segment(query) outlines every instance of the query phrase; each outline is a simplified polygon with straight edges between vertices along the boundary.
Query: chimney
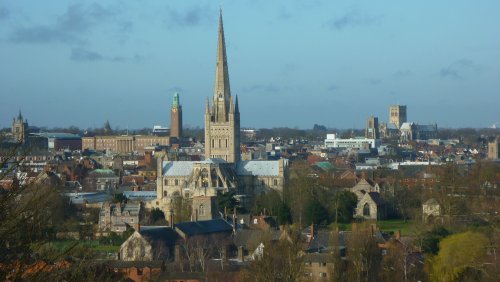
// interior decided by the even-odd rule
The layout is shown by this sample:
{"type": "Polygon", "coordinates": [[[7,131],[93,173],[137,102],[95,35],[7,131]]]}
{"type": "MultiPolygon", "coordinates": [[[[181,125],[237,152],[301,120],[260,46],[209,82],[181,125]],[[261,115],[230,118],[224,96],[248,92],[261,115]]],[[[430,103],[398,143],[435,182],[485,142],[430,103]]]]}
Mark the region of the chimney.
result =
{"type": "Polygon", "coordinates": [[[313,240],[314,236],[314,223],[312,223],[310,229],[310,233],[307,237],[307,242],[309,243],[313,240]]]}
{"type": "Polygon", "coordinates": [[[173,209],[170,209],[169,213],[170,215],[170,221],[169,219],[170,226],[173,230],[174,226],[174,214],[173,209]]]}
{"type": "Polygon", "coordinates": [[[139,186],[134,186],[134,189],[133,187],[134,192],[140,191],[139,190],[139,186]]]}
{"type": "Polygon", "coordinates": [[[361,178],[366,180],[367,178],[367,176],[366,171],[362,171],[361,178]]]}
{"type": "Polygon", "coordinates": [[[140,232],[140,228],[141,226],[139,222],[135,224],[134,223],[134,227],[135,231],[140,232]]]}
{"type": "Polygon", "coordinates": [[[396,239],[396,240],[400,240],[401,238],[401,231],[399,230],[397,230],[395,235],[396,239]]]}

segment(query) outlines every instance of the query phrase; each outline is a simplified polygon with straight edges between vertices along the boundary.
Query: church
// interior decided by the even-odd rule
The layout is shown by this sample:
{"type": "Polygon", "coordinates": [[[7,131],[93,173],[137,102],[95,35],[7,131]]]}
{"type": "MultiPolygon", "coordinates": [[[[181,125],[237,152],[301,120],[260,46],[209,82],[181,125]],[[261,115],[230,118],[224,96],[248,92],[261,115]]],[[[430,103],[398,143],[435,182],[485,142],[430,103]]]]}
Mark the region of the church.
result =
{"type": "Polygon", "coordinates": [[[170,216],[173,210],[172,204],[174,199],[181,196],[192,199],[193,213],[197,219],[202,220],[217,218],[218,214],[215,204],[215,198],[218,193],[224,193],[234,191],[242,206],[248,205],[253,196],[273,190],[282,193],[285,185],[287,164],[286,159],[266,161],[260,160],[242,161],[240,157],[240,115],[237,96],[234,100],[230,90],[227,59],[222,16],[221,12],[219,22],[214,92],[210,102],[207,96],[205,112],[205,161],[171,161],[167,159],[165,154],[157,157],[157,198],[156,205],[170,216]]]}

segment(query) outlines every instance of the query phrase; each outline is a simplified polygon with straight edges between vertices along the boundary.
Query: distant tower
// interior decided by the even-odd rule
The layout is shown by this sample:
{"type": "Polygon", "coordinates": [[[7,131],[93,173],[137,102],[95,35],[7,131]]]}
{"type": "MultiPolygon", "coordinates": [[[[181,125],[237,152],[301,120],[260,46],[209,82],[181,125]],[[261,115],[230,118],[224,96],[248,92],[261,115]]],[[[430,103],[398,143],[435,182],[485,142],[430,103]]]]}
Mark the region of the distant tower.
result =
{"type": "Polygon", "coordinates": [[[175,93],[173,97],[173,100],[171,110],[171,122],[170,137],[172,138],[176,138],[180,141],[182,137],[182,106],[180,105],[179,98],[179,94],[175,93]]]}
{"type": "Polygon", "coordinates": [[[373,116],[370,116],[367,121],[367,125],[365,133],[365,137],[369,139],[380,139],[379,129],[378,118],[373,116]]]}
{"type": "Polygon", "coordinates": [[[18,117],[13,119],[12,128],[12,135],[15,141],[19,143],[23,143],[23,144],[27,141],[28,131],[28,121],[23,119],[23,117],[21,111],[19,111],[18,117]]]}
{"type": "Polygon", "coordinates": [[[398,129],[401,127],[402,123],[407,122],[407,109],[406,105],[391,105],[390,108],[389,118],[389,122],[390,124],[394,124],[398,129]]]}
{"type": "Polygon", "coordinates": [[[500,144],[500,140],[498,137],[493,140],[493,141],[488,143],[488,159],[492,160],[496,160],[500,159],[500,149],[499,151],[500,144]]]}
{"type": "Polygon", "coordinates": [[[230,92],[229,78],[225,43],[222,18],[222,11],[220,14],[217,55],[215,86],[211,105],[207,97],[205,117],[205,158],[220,158],[225,160],[230,163],[234,163],[240,160],[240,117],[237,96],[234,102],[230,92]]]}

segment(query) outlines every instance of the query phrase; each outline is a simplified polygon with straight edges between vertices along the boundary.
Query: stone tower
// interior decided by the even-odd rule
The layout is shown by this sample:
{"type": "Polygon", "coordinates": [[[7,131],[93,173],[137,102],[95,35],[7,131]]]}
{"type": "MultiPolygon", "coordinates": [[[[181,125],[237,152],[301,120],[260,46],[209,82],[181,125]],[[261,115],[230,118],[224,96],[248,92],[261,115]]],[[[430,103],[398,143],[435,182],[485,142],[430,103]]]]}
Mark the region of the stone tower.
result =
{"type": "Polygon", "coordinates": [[[370,117],[369,117],[367,121],[367,125],[365,133],[365,137],[371,139],[380,139],[379,129],[378,118],[376,117],[372,116],[370,117]]]}
{"type": "Polygon", "coordinates": [[[402,123],[407,122],[407,109],[406,105],[391,105],[390,108],[389,118],[389,122],[390,124],[394,124],[398,129],[401,127],[402,123]]]}
{"type": "Polygon", "coordinates": [[[237,96],[234,102],[231,95],[230,90],[228,69],[222,17],[221,11],[219,22],[215,84],[214,87],[214,93],[210,104],[208,97],[206,102],[205,123],[205,158],[220,158],[230,163],[235,163],[240,160],[240,116],[237,96]]]}
{"type": "Polygon", "coordinates": [[[176,138],[180,143],[182,136],[182,106],[180,105],[179,98],[179,94],[175,93],[173,97],[173,100],[171,110],[171,122],[170,137],[172,138],[176,138]]]}
{"type": "Polygon", "coordinates": [[[28,121],[23,119],[23,117],[21,111],[19,111],[18,117],[13,119],[12,128],[12,135],[15,141],[19,143],[23,143],[23,144],[27,141],[28,131],[28,121]]]}

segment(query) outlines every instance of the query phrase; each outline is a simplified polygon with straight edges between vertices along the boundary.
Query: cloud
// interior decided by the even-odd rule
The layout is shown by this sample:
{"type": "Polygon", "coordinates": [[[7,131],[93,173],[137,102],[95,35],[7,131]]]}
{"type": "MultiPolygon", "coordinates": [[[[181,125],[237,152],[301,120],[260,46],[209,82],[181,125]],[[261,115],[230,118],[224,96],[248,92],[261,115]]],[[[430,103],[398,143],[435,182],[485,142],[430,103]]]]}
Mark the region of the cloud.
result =
{"type": "Polygon", "coordinates": [[[267,85],[260,84],[256,84],[249,87],[245,87],[241,90],[244,92],[279,92],[280,90],[280,88],[272,84],[265,84],[267,85]]]}
{"type": "Polygon", "coordinates": [[[70,59],[77,62],[97,62],[102,61],[117,62],[136,61],[140,61],[144,59],[144,56],[140,55],[135,55],[131,57],[119,56],[105,56],[97,52],[88,50],[81,48],[73,48],[71,51],[70,59]]]}
{"type": "Polygon", "coordinates": [[[455,80],[465,80],[465,74],[473,72],[480,72],[482,69],[482,67],[467,59],[461,59],[452,63],[448,66],[443,68],[436,74],[442,78],[449,78],[455,80]]]}
{"type": "Polygon", "coordinates": [[[409,76],[413,74],[412,73],[410,70],[399,70],[395,72],[392,76],[395,78],[404,78],[409,76]]]}
{"type": "Polygon", "coordinates": [[[29,27],[20,27],[14,30],[10,37],[10,41],[17,43],[47,43],[51,42],[74,43],[80,44],[86,42],[81,36],[93,26],[109,21],[114,18],[117,12],[110,8],[106,8],[94,2],[93,4],[86,6],[79,4],[70,5],[65,12],[57,18],[54,23],[46,25],[37,25],[29,27]]]}
{"type": "Polygon", "coordinates": [[[324,24],[324,26],[339,30],[350,27],[364,26],[369,25],[375,23],[380,20],[383,16],[373,16],[363,15],[355,11],[352,11],[347,13],[340,17],[335,18],[331,20],[324,24]]]}
{"type": "Polygon", "coordinates": [[[367,80],[369,84],[374,85],[379,85],[382,81],[379,79],[373,78],[371,78],[367,80]]]}
{"type": "Polygon", "coordinates": [[[169,27],[177,26],[186,27],[198,26],[203,24],[210,23],[210,21],[213,17],[208,6],[192,6],[185,10],[181,11],[175,10],[169,7],[167,8],[168,12],[168,16],[165,21],[169,27]]]}
{"type": "Polygon", "coordinates": [[[101,61],[105,58],[102,55],[96,52],[90,51],[84,49],[78,48],[73,48],[71,52],[71,60],[78,61],[101,61]]]}
{"type": "Polygon", "coordinates": [[[336,85],[330,85],[327,89],[327,91],[332,92],[336,91],[339,87],[336,85]]]}
{"type": "Polygon", "coordinates": [[[2,20],[8,18],[10,14],[10,12],[7,8],[3,7],[0,7],[0,20],[2,20]]]}

